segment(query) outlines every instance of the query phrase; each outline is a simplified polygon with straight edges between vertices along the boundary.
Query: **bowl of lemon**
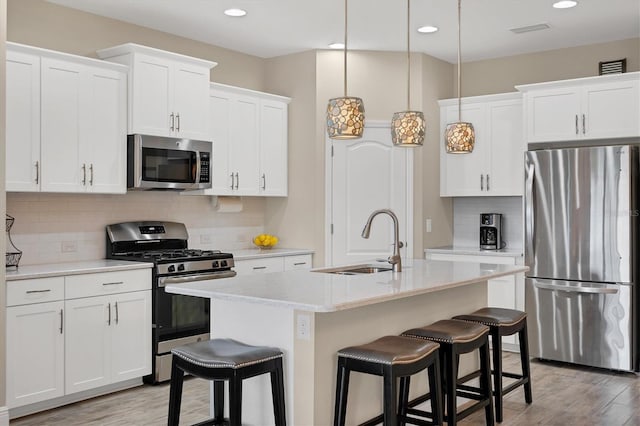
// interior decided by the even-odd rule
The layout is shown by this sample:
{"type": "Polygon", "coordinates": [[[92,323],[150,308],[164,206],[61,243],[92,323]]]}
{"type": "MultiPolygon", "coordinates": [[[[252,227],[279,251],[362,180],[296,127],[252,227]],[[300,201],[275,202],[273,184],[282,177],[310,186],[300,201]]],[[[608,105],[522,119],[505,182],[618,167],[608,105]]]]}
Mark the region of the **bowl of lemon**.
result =
{"type": "Polygon", "coordinates": [[[268,234],[261,234],[254,237],[253,242],[258,248],[263,249],[270,249],[274,247],[278,243],[278,239],[276,236],[268,234]]]}

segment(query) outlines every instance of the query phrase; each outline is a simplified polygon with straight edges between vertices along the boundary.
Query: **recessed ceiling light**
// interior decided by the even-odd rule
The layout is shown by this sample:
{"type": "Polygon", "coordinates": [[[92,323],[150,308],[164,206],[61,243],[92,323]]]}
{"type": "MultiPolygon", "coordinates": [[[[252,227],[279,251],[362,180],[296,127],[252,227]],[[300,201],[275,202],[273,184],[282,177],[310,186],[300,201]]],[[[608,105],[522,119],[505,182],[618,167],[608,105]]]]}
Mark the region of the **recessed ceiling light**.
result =
{"type": "Polygon", "coordinates": [[[242,17],[246,15],[247,13],[245,10],[236,8],[232,8],[224,11],[224,14],[231,17],[242,17]]]}
{"type": "Polygon", "coordinates": [[[563,9],[575,7],[577,5],[577,1],[571,0],[560,0],[562,1],[558,1],[553,4],[553,7],[559,9],[563,9]]]}
{"type": "Polygon", "coordinates": [[[344,49],[344,43],[340,42],[336,42],[338,43],[333,43],[329,44],[329,48],[334,49],[344,49]]]}
{"type": "Polygon", "coordinates": [[[418,32],[423,33],[433,33],[438,31],[439,29],[438,27],[432,26],[426,25],[428,26],[423,26],[417,29],[418,32]]]}

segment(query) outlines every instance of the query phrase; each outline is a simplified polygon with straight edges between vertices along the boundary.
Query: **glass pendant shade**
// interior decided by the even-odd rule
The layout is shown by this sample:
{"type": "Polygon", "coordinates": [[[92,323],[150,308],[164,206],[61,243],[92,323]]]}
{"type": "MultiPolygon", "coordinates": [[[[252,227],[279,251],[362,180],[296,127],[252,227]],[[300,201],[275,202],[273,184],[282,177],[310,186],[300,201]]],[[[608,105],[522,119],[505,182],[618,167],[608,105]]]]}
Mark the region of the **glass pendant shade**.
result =
{"type": "Polygon", "coordinates": [[[327,108],[327,128],[328,136],[332,139],[352,139],[362,137],[364,129],[364,105],[361,98],[347,96],[330,99],[327,108]]]}
{"type": "Polygon", "coordinates": [[[394,113],[392,119],[391,134],[392,132],[392,141],[394,146],[405,147],[418,147],[423,145],[425,134],[425,123],[424,114],[419,111],[403,111],[394,113]]]}
{"type": "Polygon", "coordinates": [[[466,122],[456,122],[448,125],[445,131],[445,135],[446,153],[472,153],[475,142],[475,132],[472,123],[466,122]]]}

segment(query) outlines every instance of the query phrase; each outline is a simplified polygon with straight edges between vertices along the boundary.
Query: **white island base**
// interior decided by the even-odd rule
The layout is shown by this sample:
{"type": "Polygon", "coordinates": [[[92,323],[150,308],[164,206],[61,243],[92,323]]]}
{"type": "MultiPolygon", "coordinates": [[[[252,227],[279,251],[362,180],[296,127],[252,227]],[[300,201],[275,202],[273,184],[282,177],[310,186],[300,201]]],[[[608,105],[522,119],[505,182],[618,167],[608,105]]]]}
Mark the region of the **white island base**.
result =
{"type": "MultiPolygon", "coordinates": [[[[486,280],[526,271],[526,267],[516,266],[442,261],[414,260],[399,273],[389,271],[372,274],[340,275],[306,271],[292,271],[168,285],[167,292],[211,298],[211,338],[232,338],[253,345],[275,346],[283,349],[287,421],[290,426],[327,426],[332,424],[335,394],[337,351],[344,347],[361,344],[386,335],[396,335],[408,329],[422,326],[460,314],[471,312],[486,305],[487,295],[486,280]]],[[[347,424],[360,423],[382,412],[382,378],[358,373],[351,373],[347,411],[347,424]]],[[[270,382],[268,374],[243,381],[243,424],[262,426],[274,424],[270,382]]],[[[411,381],[411,398],[427,391],[426,371],[411,381]]],[[[476,353],[462,357],[461,375],[478,366],[476,353]]]]}

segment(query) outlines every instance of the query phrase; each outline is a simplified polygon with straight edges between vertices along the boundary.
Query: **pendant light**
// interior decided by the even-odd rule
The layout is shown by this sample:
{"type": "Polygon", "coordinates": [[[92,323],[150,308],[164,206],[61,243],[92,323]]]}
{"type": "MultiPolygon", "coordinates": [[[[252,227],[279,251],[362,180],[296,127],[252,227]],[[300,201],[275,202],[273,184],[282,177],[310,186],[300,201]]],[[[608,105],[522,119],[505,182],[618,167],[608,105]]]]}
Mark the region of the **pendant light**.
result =
{"type": "Polygon", "coordinates": [[[394,146],[403,147],[418,147],[423,145],[425,134],[425,123],[424,114],[420,111],[410,111],[410,71],[411,67],[410,54],[410,0],[407,0],[407,110],[394,113],[392,118],[391,125],[392,142],[394,146]]]}
{"type": "Polygon", "coordinates": [[[344,96],[330,99],[327,108],[327,130],[329,138],[334,139],[354,139],[362,137],[364,126],[364,105],[361,98],[347,96],[347,0],[345,0],[344,29],[344,96]]]}
{"type": "Polygon", "coordinates": [[[458,0],[458,43],[457,66],[458,90],[458,122],[448,124],[445,133],[446,153],[472,153],[475,142],[475,132],[472,123],[461,121],[461,45],[461,32],[460,28],[461,16],[461,0],[458,0]]]}

